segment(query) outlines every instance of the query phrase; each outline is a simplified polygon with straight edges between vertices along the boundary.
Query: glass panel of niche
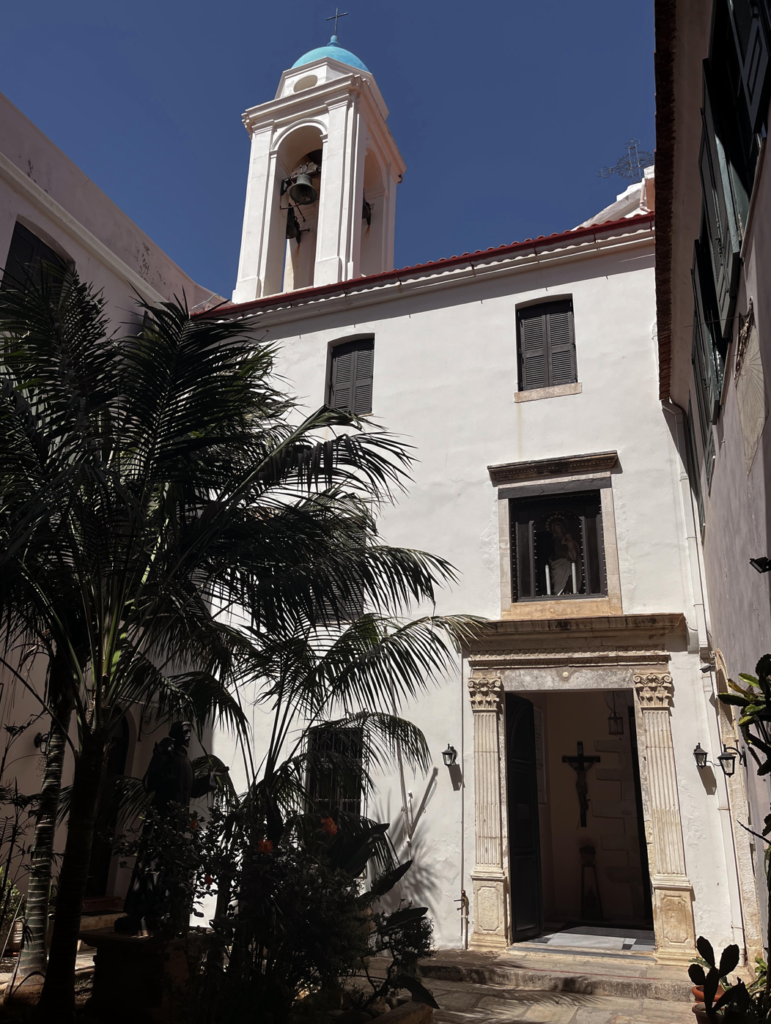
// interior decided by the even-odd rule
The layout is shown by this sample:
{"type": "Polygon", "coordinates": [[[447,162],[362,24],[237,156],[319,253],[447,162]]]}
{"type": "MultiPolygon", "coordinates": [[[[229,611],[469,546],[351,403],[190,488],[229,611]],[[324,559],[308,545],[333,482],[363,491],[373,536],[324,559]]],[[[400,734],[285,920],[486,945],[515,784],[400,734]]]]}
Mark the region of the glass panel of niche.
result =
{"type": "Polygon", "coordinates": [[[511,499],[510,504],[511,552],[512,558],[512,601],[579,599],[605,596],[607,591],[599,491],[525,499],[511,499]]]}

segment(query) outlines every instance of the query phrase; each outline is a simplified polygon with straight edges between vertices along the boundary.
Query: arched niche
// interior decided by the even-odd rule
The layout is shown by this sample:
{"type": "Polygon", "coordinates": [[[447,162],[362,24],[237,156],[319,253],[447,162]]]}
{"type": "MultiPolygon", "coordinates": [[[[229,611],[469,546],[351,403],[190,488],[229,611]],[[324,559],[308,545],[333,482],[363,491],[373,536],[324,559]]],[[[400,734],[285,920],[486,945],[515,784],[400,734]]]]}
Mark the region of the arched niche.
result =
{"type": "Polygon", "coordinates": [[[370,224],[363,216],[366,205],[363,209],[360,258],[360,273],[364,276],[378,273],[385,269],[384,239],[385,229],[385,197],[384,176],[378,157],[372,149],[367,149],[364,167],[363,200],[369,207],[370,224]]]}
{"type": "MultiPolygon", "coordinates": [[[[293,211],[301,232],[298,240],[286,237],[290,203],[289,196],[285,193],[280,199],[282,233],[285,239],[284,250],[282,292],[313,286],[319,211],[319,198],[311,204],[295,207],[293,211]]],[[[294,174],[311,159],[309,154],[315,154],[323,149],[323,135],[319,125],[306,123],[297,127],[282,138],[277,149],[277,177],[280,191],[280,182],[294,174]]],[[[321,196],[321,176],[312,176],[312,185],[321,196]]]]}

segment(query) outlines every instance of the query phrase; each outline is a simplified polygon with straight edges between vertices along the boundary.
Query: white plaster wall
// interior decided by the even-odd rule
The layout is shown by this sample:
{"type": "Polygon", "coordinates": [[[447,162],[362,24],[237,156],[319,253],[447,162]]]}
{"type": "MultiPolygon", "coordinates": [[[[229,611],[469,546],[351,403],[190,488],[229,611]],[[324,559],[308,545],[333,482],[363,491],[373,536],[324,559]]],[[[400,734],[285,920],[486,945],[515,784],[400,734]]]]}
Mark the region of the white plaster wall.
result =
{"type": "MultiPolygon", "coordinates": [[[[679,485],[679,459],[657,396],[654,325],[653,258],[650,250],[597,256],[503,278],[372,304],[349,313],[296,310],[292,324],[280,323],[268,313],[260,318],[260,333],[281,345],[277,369],[291,383],[305,412],[323,404],[330,343],[368,332],[375,335],[373,420],[404,437],[418,456],[409,493],[382,515],[381,534],[385,542],[426,549],[449,559],[459,570],[460,582],[440,593],[437,610],[500,617],[496,494],[486,470],[489,464],[616,450],[621,464],[613,482],[624,613],[683,612],[693,628],[695,615],[679,485]],[[567,295],[573,296],[580,394],[517,404],[516,313],[518,303],[567,295]]],[[[405,710],[425,732],[437,772],[409,852],[405,842],[400,779],[396,771],[383,778],[368,811],[375,817],[392,822],[391,834],[401,856],[412,854],[415,864],[402,883],[402,894],[430,906],[438,946],[458,946],[461,931],[455,902],[462,886],[471,894],[470,873],[474,866],[473,723],[464,678],[468,671],[459,665],[405,710]],[[466,787],[456,792],[440,754],[449,741],[458,749],[466,787]]],[[[697,894],[697,929],[718,938],[730,920],[729,877],[715,795],[705,792],[690,752],[706,730],[709,711],[703,695],[698,656],[685,650],[674,655],[675,705],[672,718],[684,816],[688,869],[697,894]]],[[[417,812],[430,780],[406,775],[405,784],[417,812]]],[[[264,741],[259,728],[254,738],[257,752],[264,741]]]]}

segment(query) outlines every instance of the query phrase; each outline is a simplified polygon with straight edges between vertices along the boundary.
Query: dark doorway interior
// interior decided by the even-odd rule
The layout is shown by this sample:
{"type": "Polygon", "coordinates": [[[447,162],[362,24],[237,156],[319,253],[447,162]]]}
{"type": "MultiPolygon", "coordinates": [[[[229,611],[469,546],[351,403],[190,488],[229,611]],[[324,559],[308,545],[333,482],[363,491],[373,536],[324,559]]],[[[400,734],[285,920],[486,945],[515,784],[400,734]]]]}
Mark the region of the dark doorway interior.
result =
{"type": "MultiPolygon", "coordinates": [[[[112,846],[108,837],[114,829],[117,818],[116,812],[101,813],[106,809],[100,807],[98,826],[93,841],[86,892],[86,897],[101,897],[107,895],[110,867],[112,856],[112,846]]],[[[112,784],[115,777],[125,774],[130,738],[128,725],[123,717],[114,731],[109,752],[104,789],[100,805],[106,793],[112,791],[112,784]]]]}
{"type": "Polygon", "coordinates": [[[512,932],[514,941],[521,941],[539,934],[543,927],[541,867],[539,832],[539,814],[536,769],[536,751],[533,703],[513,693],[506,693],[506,700],[508,821],[509,827],[512,932]]]}

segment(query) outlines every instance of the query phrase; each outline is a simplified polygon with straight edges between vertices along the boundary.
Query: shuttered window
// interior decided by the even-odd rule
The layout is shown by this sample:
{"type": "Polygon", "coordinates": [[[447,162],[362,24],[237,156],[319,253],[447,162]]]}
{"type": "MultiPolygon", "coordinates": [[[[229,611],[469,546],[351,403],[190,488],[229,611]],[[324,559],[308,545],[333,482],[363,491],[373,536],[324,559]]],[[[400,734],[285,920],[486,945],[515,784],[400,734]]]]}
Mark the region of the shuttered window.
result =
{"type": "Polygon", "coordinates": [[[709,78],[705,76],[703,123],[700,163],[704,210],[721,333],[725,334],[729,331],[734,310],[739,280],[742,227],[737,212],[725,148],[718,133],[710,95],[709,78]]]}
{"type": "Polygon", "coordinates": [[[308,735],[308,769],[306,785],[311,804],[310,811],[335,817],[341,812],[345,815],[357,816],[361,815],[361,805],[363,786],[363,729],[325,725],[311,729],[308,735]]]}
{"type": "Polygon", "coordinates": [[[4,289],[13,288],[24,290],[30,287],[40,287],[44,275],[49,268],[64,269],[66,265],[61,256],[18,221],[15,226],[0,287],[4,289]]]}
{"type": "Polygon", "coordinates": [[[769,48],[767,30],[758,0],[728,0],[728,10],[739,63],[741,81],[748,113],[751,131],[755,131],[759,129],[768,104],[767,73],[769,65],[769,48]]]}
{"type": "Polygon", "coordinates": [[[600,496],[598,491],[564,495],[557,495],[531,500],[511,499],[509,509],[510,518],[512,569],[512,601],[571,599],[602,596],[607,594],[600,496]]]}
{"type": "Polygon", "coordinates": [[[332,353],[328,399],[329,405],[333,408],[349,411],[357,415],[372,413],[374,349],[374,339],[363,339],[342,344],[333,348],[332,353]]]}
{"type": "Polygon", "coordinates": [[[693,342],[696,354],[706,416],[710,424],[716,423],[719,416],[721,395],[724,373],[725,344],[721,335],[709,258],[705,245],[698,239],[694,246],[694,256],[692,270],[692,279],[694,302],[693,342]]]}
{"type": "Polygon", "coordinates": [[[527,307],[518,312],[520,390],[524,391],[577,382],[572,302],[568,300],[527,307]]]}
{"type": "Polygon", "coordinates": [[[705,511],[701,483],[700,467],[696,453],[696,445],[694,421],[691,401],[689,397],[688,408],[688,418],[686,432],[686,446],[687,468],[691,490],[696,501],[699,529],[703,533],[705,522],[705,511]]]}

